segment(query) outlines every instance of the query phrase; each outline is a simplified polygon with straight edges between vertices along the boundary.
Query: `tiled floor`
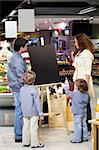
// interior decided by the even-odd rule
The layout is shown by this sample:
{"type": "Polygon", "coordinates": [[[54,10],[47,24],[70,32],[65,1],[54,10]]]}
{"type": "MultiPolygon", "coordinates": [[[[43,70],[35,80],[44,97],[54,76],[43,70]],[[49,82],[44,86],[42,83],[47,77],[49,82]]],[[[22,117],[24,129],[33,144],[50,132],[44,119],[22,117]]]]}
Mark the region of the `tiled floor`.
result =
{"type": "MultiPolygon", "coordinates": [[[[72,144],[70,141],[70,137],[67,135],[66,130],[66,129],[61,128],[61,129],[45,128],[40,128],[39,131],[39,137],[40,141],[43,141],[45,145],[45,147],[40,149],[43,150],[69,150],[67,149],[74,150],[91,150],[91,139],[87,142],[86,142],[79,144],[72,144]]],[[[31,149],[30,147],[28,148],[23,147],[22,144],[23,143],[16,143],[14,142],[13,127],[0,127],[0,150],[23,150],[27,149],[27,150],[31,149]]]]}
{"type": "MultiPolygon", "coordinates": [[[[80,144],[72,144],[70,141],[71,136],[70,136],[66,133],[66,129],[64,128],[57,129],[45,127],[39,129],[39,137],[40,141],[43,141],[45,145],[45,147],[40,149],[43,150],[70,150],[68,149],[73,150],[93,150],[92,147],[93,146],[92,137],[90,137],[88,142],[84,142],[80,144]]],[[[22,143],[15,143],[14,140],[13,127],[0,127],[0,150],[28,150],[32,149],[30,147],[28,148],[24,148],[22,145],[22,143]]],[[[93,118],[95,114],[95,112],[96,98],[95,100],[94,98],[91,102],[92,109],[93,113],[93,118]]],[[[99,86],[95,86],[95,91],[96,97],[99,97],[99,86]]]]}

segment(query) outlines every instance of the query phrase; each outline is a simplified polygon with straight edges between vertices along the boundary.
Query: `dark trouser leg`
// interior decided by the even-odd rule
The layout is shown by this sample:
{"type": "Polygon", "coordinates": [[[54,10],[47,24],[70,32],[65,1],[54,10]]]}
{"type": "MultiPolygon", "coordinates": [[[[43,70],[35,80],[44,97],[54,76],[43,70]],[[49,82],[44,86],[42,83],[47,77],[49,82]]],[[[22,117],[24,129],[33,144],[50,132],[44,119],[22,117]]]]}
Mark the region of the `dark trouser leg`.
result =
{"type": "MultiPolygon", "coordinates": [[[[92,128],[91,130],[91,125],[92,124],[88,123],[89,122],[87,121],[92,119],[91,108],[90,104],[90,100],[89,101],[89,102],[87,106],[87,118],[86,122],[87,122],[88,132],[91,132],[92,128]]],[[[90,99],[90,96],[89,98],[90,99]]]]}

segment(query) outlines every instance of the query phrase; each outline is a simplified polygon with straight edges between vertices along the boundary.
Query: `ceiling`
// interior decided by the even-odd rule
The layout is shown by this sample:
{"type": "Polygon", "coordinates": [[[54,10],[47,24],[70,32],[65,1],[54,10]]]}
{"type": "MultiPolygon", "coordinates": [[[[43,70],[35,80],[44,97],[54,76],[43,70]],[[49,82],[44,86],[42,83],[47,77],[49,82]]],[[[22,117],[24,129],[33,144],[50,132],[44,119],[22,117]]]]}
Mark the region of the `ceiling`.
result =
{"type": "MultiPolygon", "coordinates": [[[[98,19],[99,13],[99,0],[83,0],[83,3],[82,0],[0,0],[0,23],[4,17],[5,19],[5,17],[9,19],[8,15],[10,14],[13,9],[26,8],[33,8],[35,9],[36,19],[35,18],[36,25],[36,29],[40,29],[40,30],[44,29],[48,29],[50,25],[51,25],[55,22],[58,22],[63,21],[67,23],[67,25],[69,21],[74,20],[86,18],[88,19],[93,23],[99,23],[99,17],[98,19]],[[78,12],[83,9],[90,7],[92,6],[95,6],[96,8],[96,10],[92,12],[82,15],[78,15],[78,12]],[[91,20],[90,19],[90,16],[94,16],[94,18],[95,19],[91,20]]],[[[17,18],[17,13],[13,16],[12,20],[16,20],[17,18]]]]}

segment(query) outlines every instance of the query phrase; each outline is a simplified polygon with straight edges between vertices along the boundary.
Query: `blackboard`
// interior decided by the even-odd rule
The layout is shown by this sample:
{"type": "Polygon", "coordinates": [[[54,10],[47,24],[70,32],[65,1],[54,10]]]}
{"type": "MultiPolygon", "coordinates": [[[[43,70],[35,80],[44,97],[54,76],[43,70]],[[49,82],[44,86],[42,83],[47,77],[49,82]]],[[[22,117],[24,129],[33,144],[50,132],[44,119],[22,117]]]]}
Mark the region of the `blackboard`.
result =
{"type": "Polygon", "coordinates": [[[44,84],[55,83],[60,82],[59,74],[58,70],[58,66],[56,60],[56,56],[55,52],[54,47],[50,45],[47,45],[43,47],[41,46],[31,46],[28,48],[30,57],[30,60],[32,68],[33,71],[36,72],[37,77],[36,80],[35,84],[38,85],[44,84]]]}

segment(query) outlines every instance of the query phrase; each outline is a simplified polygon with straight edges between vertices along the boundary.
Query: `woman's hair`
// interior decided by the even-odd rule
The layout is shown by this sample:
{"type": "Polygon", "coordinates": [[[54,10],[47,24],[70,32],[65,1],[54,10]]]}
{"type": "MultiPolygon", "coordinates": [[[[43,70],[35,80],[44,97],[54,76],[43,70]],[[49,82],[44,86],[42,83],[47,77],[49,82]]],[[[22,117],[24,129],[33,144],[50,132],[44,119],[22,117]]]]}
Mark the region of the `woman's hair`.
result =
{"type": "Polygon", "coordinates": [[[81,34],[77,34],[75,37],[78,43],[79,49],[80,53],[81,52],[85,49],[87,49],[91,51],[93,53],[94,48],[93,44],[88,36],[84,33],[79,33],[81,34]]]}
{"type": "Polygon", "coordinates": [[[88,87],[87,82],[83,79],[77,79],[75,82],[75,84],[77,88],[80,92],[84,93],[88,92],[88,87]]]}
{"type": "Polygon", "coordinates": [[[22,78],[24,83],[30,85],[34,84],[36,77],[36,73],[33,71],[28,71],[30,70],[27,71],[24,73],[22,78]]]}
{"type": "Polygon", "coordinates": [[[27,42],[27,40],[23,38],[17,38],[14,42],[14,51],[19,51],[22,46],[24,48],[27,42]]]}

